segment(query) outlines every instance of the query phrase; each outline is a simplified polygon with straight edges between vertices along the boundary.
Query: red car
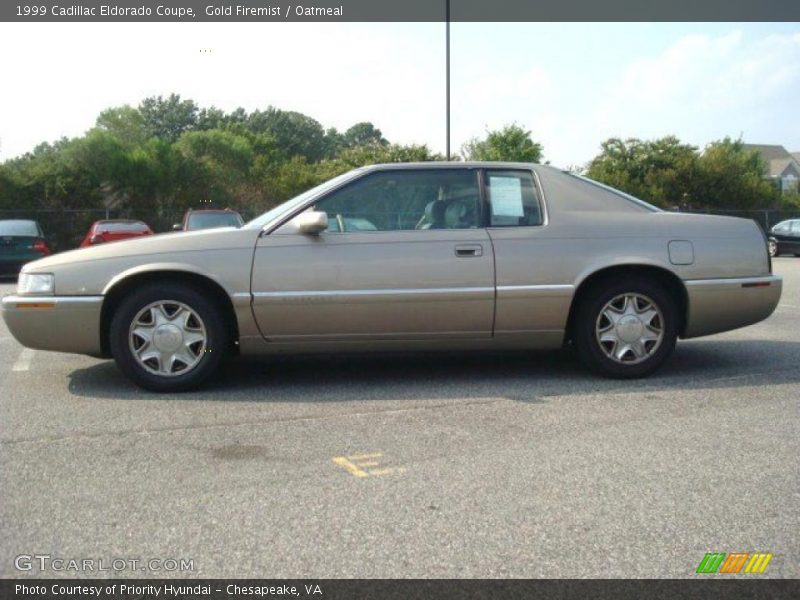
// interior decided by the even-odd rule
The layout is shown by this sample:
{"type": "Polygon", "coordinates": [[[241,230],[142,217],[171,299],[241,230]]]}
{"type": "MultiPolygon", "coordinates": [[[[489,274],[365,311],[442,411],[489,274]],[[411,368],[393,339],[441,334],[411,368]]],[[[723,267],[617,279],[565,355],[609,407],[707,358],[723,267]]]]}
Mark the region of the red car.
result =
{"type": "Polygon", "coordinates": [[[102,220],[94,222],[79,247],[85,247],[102,243],[117,241],[127,239],[149,235],[153,235],[153,232],[148,225],[141,221],[133,220],[102,220]]]}

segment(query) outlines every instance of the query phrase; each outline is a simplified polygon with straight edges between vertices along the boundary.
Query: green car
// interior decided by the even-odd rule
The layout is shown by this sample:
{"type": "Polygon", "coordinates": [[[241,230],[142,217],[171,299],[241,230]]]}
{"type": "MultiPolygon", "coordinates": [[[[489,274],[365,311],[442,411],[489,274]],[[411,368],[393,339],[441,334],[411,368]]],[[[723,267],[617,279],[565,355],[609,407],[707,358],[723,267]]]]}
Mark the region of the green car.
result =
{"type": "Polygon", "coordinates": [[[44,236],[41,226],[36,221],[30,220],[0,220],[0,277],[16,277],[24,264],[44,257],[51,253],[44,236]]]}

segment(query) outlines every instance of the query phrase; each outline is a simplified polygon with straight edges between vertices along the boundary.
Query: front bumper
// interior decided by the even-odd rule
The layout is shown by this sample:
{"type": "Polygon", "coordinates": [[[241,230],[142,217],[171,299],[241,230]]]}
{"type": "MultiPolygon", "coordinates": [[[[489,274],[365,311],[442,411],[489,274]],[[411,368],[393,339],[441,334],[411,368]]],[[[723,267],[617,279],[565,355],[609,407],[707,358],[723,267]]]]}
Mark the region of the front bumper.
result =
{"type": "Polygon", "coordinates": [[[96,356],[102,355],[100,336],[100,318],[103,300],[103,296],[7,296],[2,299],[2,314],[8,328],[14,337],[24,346],[35,349],[85,354],[96,356]]]}
{"type": "Polygon", "coordinates": [[[758,277],[693,280],[685,281],[688,299],[687,323],[683,337],[690,338],[722,332],[753,324],[763,320],[770,316],[777,306],[782,292],[782,280],[780,276],[771,275],[758,277]]]}

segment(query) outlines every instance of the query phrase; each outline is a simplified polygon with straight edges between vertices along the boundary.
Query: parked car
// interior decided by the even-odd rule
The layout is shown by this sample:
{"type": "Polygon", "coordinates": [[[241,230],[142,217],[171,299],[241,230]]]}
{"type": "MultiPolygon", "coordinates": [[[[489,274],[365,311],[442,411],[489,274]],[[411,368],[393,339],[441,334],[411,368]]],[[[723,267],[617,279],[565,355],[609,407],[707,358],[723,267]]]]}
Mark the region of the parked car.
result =
{"type": "Polygon", "coordinates": [[[0,277],[16,276],[24,264],[41,258],[51,253],[43,231],[39,223],[31,220],[12,219],[14,220],[0,220],[0,277]]]}
{"type": "Polygon", "coordinates": [[[185,213],[181,223],[177,223],[173,225],[173,230],[178,231],[190,231],[226,227],[240,227],[245,223],[238,212],[225,208],[227,209],[208,209],[194,210],[190,209],[185,213]]]}
{"type": "Polygon", "coordinates": [[[771,256],[778,256],[782,254],[793,254],[800,257],[800,219],[793,219],[781,222],[775,225],[769,232],[769,251],[771,256]]]}
{"type": "Polygon", "coordinates": [[[136,383],[151,390],[166,392],[191,389],[210,377],[229,354],[397,350],[555,348],[572,341],[585,364],[603,375],[625,378],[646,376],[665,362],[679,338],[692,338],[742,327],[766,319],[779,303],[783,279],[773,274],[764,233],[752,219],[665,212],[617,190],[547,166],[516,163],[448,162],[380,165],[355,170],[328,181],[267,212],[242,227],[144,238],[64,253],[25,265],[17,293],[2,300],[3,315],[10,331],[26,347],[114,358],[122,371],[136,383]]]}
{"type": "Polygon", "coordinates": [[[153,232],[148,225],[141,221],[135,220],[100,220],[93,223],[80,245],[80,247],[85,247],[93,245],[149,235],[153,235],[153,232]]]}

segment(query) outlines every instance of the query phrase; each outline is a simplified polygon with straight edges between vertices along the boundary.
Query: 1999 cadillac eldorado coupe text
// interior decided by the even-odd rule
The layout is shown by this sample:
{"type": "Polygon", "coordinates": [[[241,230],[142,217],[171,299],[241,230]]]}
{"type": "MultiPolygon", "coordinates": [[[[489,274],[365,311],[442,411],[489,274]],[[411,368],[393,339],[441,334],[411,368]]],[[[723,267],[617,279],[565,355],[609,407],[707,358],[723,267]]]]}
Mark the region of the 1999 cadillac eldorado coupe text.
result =
{"type": "Polygon", "coordinates": [[[207,379],[230,353],[280,353],[387,350],[557,348],[570,340],[587,366],[604,375],[627,378],[648,375],[668,359],[678,337],[693,338],[755,323],[768,317],[778,304],[783,281],[772,273],[765,235],[753,221],[738,218],[670,213],[598,183],[547,166],[513,163],[463,163],[383,164],[350,171],[277,207],[241,227],[153,236],[62,253],[24,265],[16,295],[3,298],[3,315],[12,334],[26,347],[114,358],[122,371],[140,386],[157,391],[189,390],[207,379]]]}

